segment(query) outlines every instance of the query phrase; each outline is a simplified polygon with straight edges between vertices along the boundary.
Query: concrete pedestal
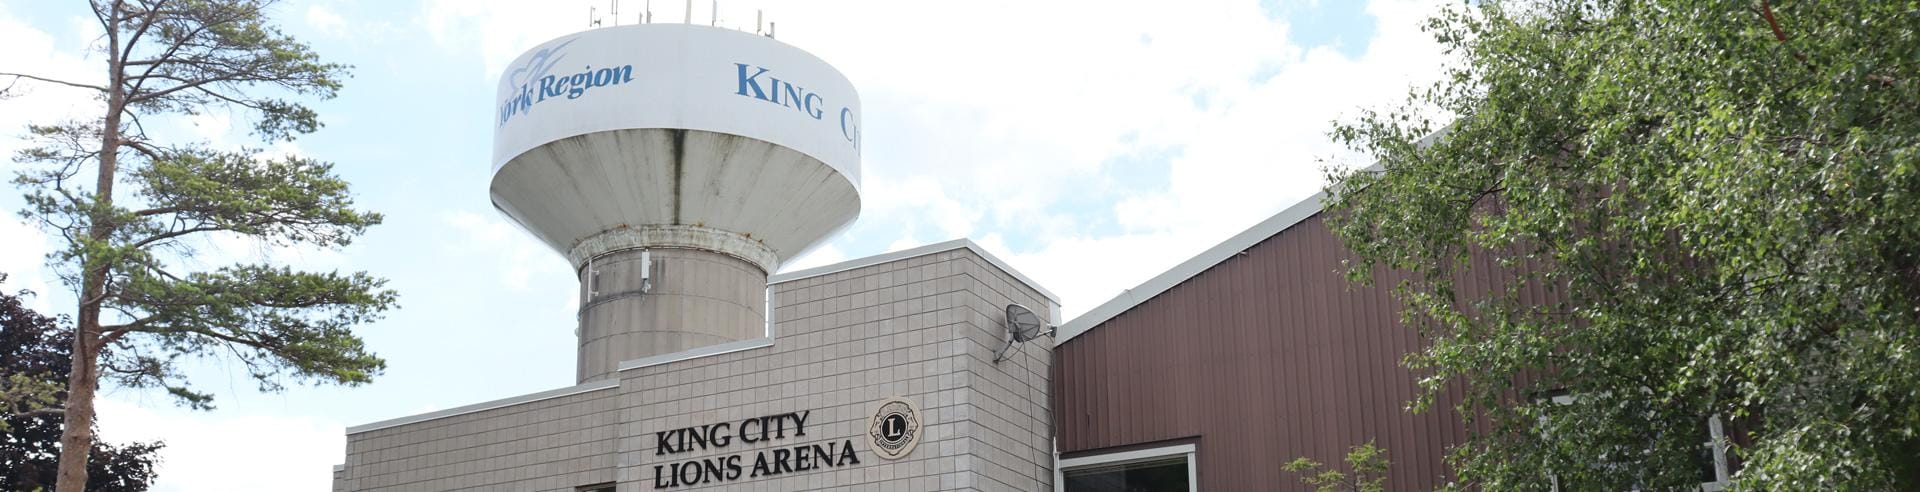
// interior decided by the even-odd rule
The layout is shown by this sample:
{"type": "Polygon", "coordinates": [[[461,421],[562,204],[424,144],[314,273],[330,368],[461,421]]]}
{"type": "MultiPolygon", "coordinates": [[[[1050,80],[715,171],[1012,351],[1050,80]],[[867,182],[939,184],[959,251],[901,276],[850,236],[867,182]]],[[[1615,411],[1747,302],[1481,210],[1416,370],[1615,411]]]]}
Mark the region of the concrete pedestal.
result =
{"type": "Polygon", "coordinates": [[[767,273],[755,264],[731,255],[704,250],[679,248],[646,248],[651,264],[650,289],[642,290],[642,249],[621,250],[597,256],[581,270],[582,306],[580,310],[578,381],[582,383],[606,378],[624,361],[765,336],[767,273]]]}

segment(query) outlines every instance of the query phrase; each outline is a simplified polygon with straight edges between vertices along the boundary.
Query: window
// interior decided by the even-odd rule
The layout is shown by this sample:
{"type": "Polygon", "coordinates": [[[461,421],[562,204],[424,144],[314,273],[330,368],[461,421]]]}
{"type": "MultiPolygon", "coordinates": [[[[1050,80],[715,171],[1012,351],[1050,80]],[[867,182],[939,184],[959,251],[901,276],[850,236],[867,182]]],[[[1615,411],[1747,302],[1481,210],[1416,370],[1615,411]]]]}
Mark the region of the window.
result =
{"type": "Polygon", "coordinates": [[[1061,460],[1056,478],[1056,490],[1067,492],[1190,492],[1196,489],[1194,466],[1195,447],[1190,444],[1061,460]]]}

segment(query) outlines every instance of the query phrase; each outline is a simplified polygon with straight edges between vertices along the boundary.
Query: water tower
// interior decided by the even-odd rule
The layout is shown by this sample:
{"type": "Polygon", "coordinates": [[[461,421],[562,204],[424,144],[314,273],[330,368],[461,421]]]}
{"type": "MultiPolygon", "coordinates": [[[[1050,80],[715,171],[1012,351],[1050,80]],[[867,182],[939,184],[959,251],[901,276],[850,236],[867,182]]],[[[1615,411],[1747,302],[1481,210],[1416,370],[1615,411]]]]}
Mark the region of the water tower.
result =
{"type": "Polygon", "coordinates": [[[822,60],[771,38],[722,28],[682,24],[644,24],[595,29],[545,42],[513,61],[501,79],[496,110],[491,198],[494,206],[566,258],[580,278],[578,381],[610,378],[622,361],[766,336],[766,279],[785,261],[807,251],[855,219],[859,211],[860,106],[852,83],[822,60]]]}

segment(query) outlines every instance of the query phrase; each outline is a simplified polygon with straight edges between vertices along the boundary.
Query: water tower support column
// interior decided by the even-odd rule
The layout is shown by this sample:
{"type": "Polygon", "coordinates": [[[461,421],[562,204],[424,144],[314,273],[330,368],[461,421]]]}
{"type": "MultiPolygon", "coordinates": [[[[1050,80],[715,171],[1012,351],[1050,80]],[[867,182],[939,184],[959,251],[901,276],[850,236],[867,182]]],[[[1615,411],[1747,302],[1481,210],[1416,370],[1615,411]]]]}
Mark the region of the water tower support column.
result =
{"type": "Polygon", "coordinates": [[[739,234],[691,226],[649,226],[618,229],[591,238],[569,253],[579,267],[581,294],[578,381],[582,383],[613,376],[619,362],[765,336],[767,266],[748,258],[772,258],[772,252],[739,234]]]}

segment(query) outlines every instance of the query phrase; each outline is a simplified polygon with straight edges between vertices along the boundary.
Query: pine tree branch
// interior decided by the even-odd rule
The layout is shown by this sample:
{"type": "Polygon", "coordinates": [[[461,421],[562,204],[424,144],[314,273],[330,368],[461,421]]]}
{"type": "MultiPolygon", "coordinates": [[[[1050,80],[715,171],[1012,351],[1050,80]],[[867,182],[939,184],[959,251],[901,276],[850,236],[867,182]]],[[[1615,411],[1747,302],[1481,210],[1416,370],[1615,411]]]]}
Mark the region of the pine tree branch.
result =
{"type": "Polygon", "coordinates": [[[129,98],[129,104],[154,100],[186,90],[196,90],[208,96],[252,109],[263,109],[259,103],[243,101],[207,88],[210,85],[226,83],[276,83],[285,84],[302,82],[298,79],[275,76],[262,76],[263,72],[250,67],[234,66],[210,67],[202,65],[196,66],[214,74],[208,77],[187,79],[162,74],[142,75],[140,81],[136,83],[134,96],[129,98]],[[144,93],[137,92],[147,79],[168,80],[179,82],[176,85],[144,93]]]}
{"type": "Polygon", "coordinates": [[[150,316],[133,322],[124,324],[103,326],[102,329],[103,334],[100,338],[100,342],[103,346],[111,344],[119,339],[128,333],[139,331],[152,321],[154,318],[150,316]]]}
{"type": "Polygon", "coordinates": [[[100,10],[100,5],[96,2],[89,2],[97,20],[105,33],[113,33],[118,23],[119,19],[117,14],[124,3],[122,0],[116,0],[107,7],[107,11],[104,12],[100,10]]]}
{"type": "Polygon", "coordinates": [[[167,206],[163,207],[158,207],[141,210],[134,212],[134,215],[143,217],[181,212],[187,210],[183,207],[175,206],[167,206]]]}
{"type": "Polygon", "coordinates": [[[122,144],[134,150],[151,160],[156,161],[162,160],[163,156],[158,150],[153,148],[142,141],[129,139],[122,142],[122,144]]]}
{"type": "Polygon", "coordinates": [[[164,4],[166,0],[160,0],[146,7],[146,14],[143,18],[139,28],[126,42],[119,58],[122,62],[122,67],[126,65],[125,61],[130,58],[134,49],[138,44],[139,40],[155,25],[161,11],[160,6],[164,4]]]}
{"type": "Polygon", "coordinates": [[[0,72],[0,76],[12,76],[18,79],[22,78],[27,79],[70,86],[72,87],[89,89],[101,92],[108,92],[107,88],[100,86],[79,83],[36,76],[28,74],[0,72]]]}
{"type": "Polygon", "coordinates": [[[240,100],[203,88],[195,88],[200,92],[206,95],[229,103],[256,110],[263,110],[262,105],[257,102],[240,100]]]}
{"type": "Polygon", "coordinates": [[[123,133],[121,136],[121,145],[125,146],[130,142],[144,140],[148,135],[145,128],[144,123],[141,119],[139,111],[123,111],[123,113],[132,123],[130,130],[135,130],[136,134],[130,135],[123,133]]]}
{"type": "MultiPolygon", "coordinates": [[[[140,76],[136,78],[130,93],[137,94],[144,85],[148,78],[154,76],[154,72],[167,63],[177,63],[175,56],[181,48],[216,24],[212,23],[200,23],[191,31],[183,35],[173,43],[159,56],[152,59],[127,62],[122,63],[129,66],[148,65],[140,76]]],[[[231,22],[230,18],[227,22],[231,22]]]]}
{"type": "MultiPolygon", "coordinates": [[[[188,80],[174,79],[181,80],[180,84],[151,92],[139,94],[129,98],[129,103],[143,102],[157,99],[178,92],[191,89],[199,89],[205,85],[224,82],[232,82],[245,81],[232,74],[223,74],[217,77],[209,78],[188,80]]],[[[201,88],[201,92],[209,94],[216,94],[201,88]]],[[[220,97],[230,101],[230,98],[220,97]]]]}
{"type": "Polygon", "coordinates": [[[202,225],[168,232],[154,235],[128,245],[128,249],[140,249],[157,242],[196,233],[228,230],[231,228],[216,226],[208,226],[202,225]]]}
{"type": "Polygon", "coordinates": [[[9,417],[32,417],[60,415],[65,412],[65,407],[51,408],[42,407],[32,410],[12,413],[9,417]]]}

